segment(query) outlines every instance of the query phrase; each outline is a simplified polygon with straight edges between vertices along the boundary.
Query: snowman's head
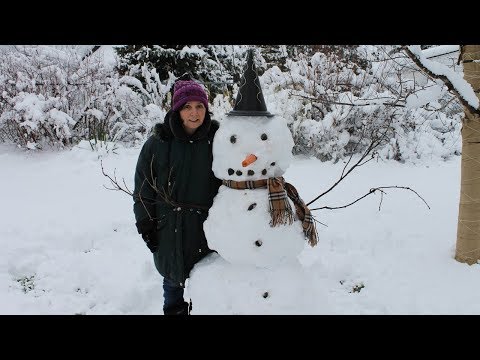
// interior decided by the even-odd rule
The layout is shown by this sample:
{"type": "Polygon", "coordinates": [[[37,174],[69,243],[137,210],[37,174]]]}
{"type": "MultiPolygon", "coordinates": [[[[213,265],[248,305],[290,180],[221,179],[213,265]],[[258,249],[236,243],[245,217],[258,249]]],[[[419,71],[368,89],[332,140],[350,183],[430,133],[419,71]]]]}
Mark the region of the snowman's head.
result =
{"type": "Polygon", "coordinates": [[[283,175],[290,164],[292,159],[292,150],[294,143],[285,119],[281,117],[245,116],[228,116],[222,123],[214,138],[213,145],[213,163],[212,168],[216,177],[220,179],[240,181],[265,179],[283,175]]]}

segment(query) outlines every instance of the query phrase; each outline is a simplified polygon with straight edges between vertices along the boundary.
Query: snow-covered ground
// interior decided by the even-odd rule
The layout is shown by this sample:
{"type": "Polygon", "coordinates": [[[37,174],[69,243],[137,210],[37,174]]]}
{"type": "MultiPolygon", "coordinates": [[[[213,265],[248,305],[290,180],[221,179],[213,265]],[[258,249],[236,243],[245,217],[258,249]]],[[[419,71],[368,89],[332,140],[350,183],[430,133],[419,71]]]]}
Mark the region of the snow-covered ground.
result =
{"type": "MultiPolygon", "coordinates": [[[[131,198],[124,193],[104,189],[111,184],[101,171],[100,158],[107,173],[112,175],[115,169],[118,180],[124,178],[129,188],[133,189],[133,173],[140,148],[94,152],[84,144],[63,152],[25,152],[6,145],[0,145],[0,186],[3,191],[0,214],[0,314],[162,314],[163,296],[162,279],[155,270],[151,254],[135,230],[131,198]]],[[[454,261],[460,178],[460,157],[445,162],[435,161],[413,165],[379,161],[369,163],[354,172],[333,191],[309,207],[344,205],[367,192],[371,187],[396,185],[410,187],[419,193],[431,208],[412,192],[405,190],[389,190],[384,197],[379,212],[380,196],[375,194],[346,209],[313,211],[317,219],[328,226],[318,225],[320,243],[316,248],[305,247],[300,260],[330,305],[325,311],[314,309],[313,314],[480,314],[479,267],[462,264],[454,261]]],[[[297,188],[306,203],[328,188],[339,177],[344,163],[323,163],[318,160],[297,157],[285,174],[285,179],[297,188]]]]}

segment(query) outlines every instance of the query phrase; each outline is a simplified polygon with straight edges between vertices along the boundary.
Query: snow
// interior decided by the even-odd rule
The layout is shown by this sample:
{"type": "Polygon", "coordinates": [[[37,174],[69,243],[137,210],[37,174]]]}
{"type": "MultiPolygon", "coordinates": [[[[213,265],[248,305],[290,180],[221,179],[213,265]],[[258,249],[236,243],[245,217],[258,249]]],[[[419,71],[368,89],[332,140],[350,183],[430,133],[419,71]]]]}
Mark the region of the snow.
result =
{"type": "Polygon", "coordinates": [[[426,57],[419,45],[410,45],[409,48],[412,52],[418,59],[421,63],[433,73],[437,75],[441,75],[446,76],[458,92],[470,105],[476,109],[479,107],[479,100],[470,84],[463,79],[463,74],[459,74],[451,70],[445,65],[438,62],[435,62],[428,59],[426,57]]]}
{"type": "MultiPolygon", "coordinates": [[[[134,168],[140,148],[118,148],[114,151],[95,152],[86,147],[75,147],[72,151],[54,152],[23,152],[12,146],[0,145],[1,187],[4,191],[0,213],[0,314],[162,314],[163,297],[162,278],[155,270],[152,257],[135,228],[131,197],[123,193],[104,189],[111,184],[101,173],[101,159],[106,172],[123,179],[132,190],[134,168]]],[[[470,266],[454,261],[460,178],[460,156],[444,162],[438,157],[423,163],[370,162],[353,173],[334,190],[309,207],[343,205],[367,192],[372,187],[389,185],[410,186],[426,200],[431,210],[414,193],[404,190],[390,190],[383,198],[379,212],[380,196],[373,195],[346,209],[313,211],[318,220],[328,226],[318,225],[319,243],[314,249],[306,245],[299,257],[302,268],[311,278],[310,296],[297,302],[289,299],[285,312],[320,314],[480,314],[480,291],[476,285],[479,274],[478,265],[470,266]]],[[[296,157],[284,175],[285,179],[297,188],[301,197],[308,202],[329,187],[340,175],[344,164],[296,157]]],[[[262,279],[248,279],[248,273],[223,273],[221,263],[211,269],[209,279],[198,279],[194,286],[202,288],[213,297],[221,288],[216,286],[232,275],[242,279],[234,296],[248,303],[247,296],[262,279]]],[[[301,288],[303,284],[296,284],[297,272],[289,271],[282,277],[270,277],[270,286],[301,288]]],[[[269,312],[263,308],[252,308],[251,303],[242,309],[252,314],[269,312]]],[[[197,305],[216,314],[206,302],[197,305]]]]}
{"type": "MultiPolygon", "coordinates": [[[[403,163],[378,159],[358,168],[332,191],[309,206],[317,220],[319,244],[312,248],[307,244],[297,224],[270,229],[265,189],[242,191],[221,187],[205,225],[206,236],[217,250],[194,267],[186,289],[186,299],[192,298],[194,314],[480,314],[480,291],[477,286],[478,264],[470,266],[454,260],[460,184],[460,162],[458,137],[447,132],[440,142],[430,130],[417,135],[409,133],[397,140],[403,163]],[[401,186],[413,188],[428,204],[412,192],[404,189],[389,189],[384,195],[374,194],[349,207],[339,210],[314,210],[319,207],[346,205],[378,186],[401,186]],[[245,216],[251,203],[256,203],[254,218],[245,216]],[[262,248],[244,246],[261,237],[262,248]]],[[[133,200],[127,194],[107,189],[111,185],[101,168],[131,190],[133,186],[133,175],[141,144],[127,149],[116,143],[82,141],[72,149],[59,152],[51,150],[38,151],[36,142],[26,142],[27,152],[12,145],[0,144],[0,185],[4,190],[0,212],[0,314],[162,314],[163,298],[162,279],[155,269],[152,256],[134,227],[133,200]]],[[[265,93],[269,111],[278,115],[272,119],[222,117],[214,146],[214,171],[221,179],[258,180],[263,169],[268,169],[268,175],[281,176],[295,186],[306,204],[334,184],[343,172],[346,160],[323,162],[317,159],[291,155],[292,141],[286,125],[297,105],[286,102],[286,91],[265,93]],[[242,162],[248,154],[255,154],[258,160],[244,168],[242,162]],[[243,171],[241,175],[227,175],[230,168],[243,171]],[[268,141],[259,140],[262,134],[268,134],[268,141]],[[254,170],[254,175],[248,175],[246,169],[254,170]]],[[[458,49],[458,45],[444,45],[422,51],[419,46],[409,46],[420,61],[434,73],[447,76],[464,98],[474,107],[478,107],[478,99],[465,81],[445,64],[427,58],[458,49]]],[[[35,127],[33,120],[44,119],[48,103],[43,97],[21,94],[16,110],[25,112],[26,125],[35,127]]],[[[437,107],[443,85],[439,82],[407,99],[407,106],[412,109],[425,105],[437,107]]],[[[448,127],[460,127],[458,118],[441,114],[428,126],[441,132],[448,127]]],[[[323,120],[310,127],[311,135],[330,129],[335,119],[330,112],[323,120]]],[[[72,119],[53,108],[48,112],[58,131],[72,119]]],[[[117,61],[112,46],[103,46],[97,51],[112,67],[117,61]]],[[[164,110],[152,104],[147,109],[149,116],[162,119],[164,110]]],[[[231,110],[226,104],[214,101],[214,109],[223,114],[231,110]]],[[[67,56],[62,45],[48,52],[52,56],[67,56]]],[[[349,133],[343,132],[334,142],[340,144],[349,141],[349,133]]],[[[138,79],[123,78],[132,85],[138,85],[138,79]]],[[[84,46],[77,51],[87,51],[93,46],[84,46]]],[[[198,48],[184,49],[202,54],[198,48]]],[[[323,58],[319,56],[313,61],[322,62],[323,58]]]]}

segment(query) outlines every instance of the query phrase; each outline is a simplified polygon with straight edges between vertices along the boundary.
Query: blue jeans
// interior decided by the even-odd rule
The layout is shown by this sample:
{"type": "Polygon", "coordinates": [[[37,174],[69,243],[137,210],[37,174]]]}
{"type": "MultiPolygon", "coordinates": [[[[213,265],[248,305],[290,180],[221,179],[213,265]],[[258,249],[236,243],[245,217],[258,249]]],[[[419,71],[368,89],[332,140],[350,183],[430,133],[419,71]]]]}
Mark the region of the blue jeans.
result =
{"type": "Polygon", "coordinates": [[[184,301],[183,294],[184,296],[184,288],[177,283],[167,278],[163,278],[164,301],[164,309],[182,304],[184,301]]]}

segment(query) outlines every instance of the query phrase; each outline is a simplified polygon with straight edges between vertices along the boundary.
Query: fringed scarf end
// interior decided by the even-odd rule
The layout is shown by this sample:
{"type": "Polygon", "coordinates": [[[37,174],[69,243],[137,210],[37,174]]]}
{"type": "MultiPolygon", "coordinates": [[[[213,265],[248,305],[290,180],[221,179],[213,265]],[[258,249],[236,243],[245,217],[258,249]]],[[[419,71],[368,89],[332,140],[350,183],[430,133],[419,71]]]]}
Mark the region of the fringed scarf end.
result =
{"type": "Polygon", "coordinates": [[[313,226],[313,229],[308,229],[303,232],[308,240],[309,245],[312,247],[316,246],[318,243],[318,235],[316,230],[313,226]]]}
{"type": "Polygon", "coordinates": [[[280,225],[292,224],[294,220],[294,218],[293,214],[291,210],[289,211],[286,209],[279,210],[277,209],[271,209],[270,212],[271,219],[270,223],[271,227],[274,227],[280,225]]]}
{"type": "Polygon", "coordinates": [[[312,247],[316,246],[318,242],[318,233],[316,227],[315,220],[309,210],[308,209],[308,214],[306,217],[307,221],[303,223],[304,229],[304,233],[306,237],[308,240],[309,245],[312,247]]]}

